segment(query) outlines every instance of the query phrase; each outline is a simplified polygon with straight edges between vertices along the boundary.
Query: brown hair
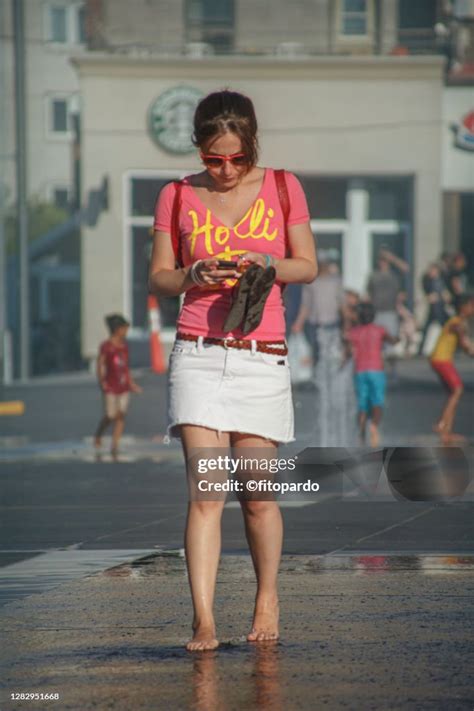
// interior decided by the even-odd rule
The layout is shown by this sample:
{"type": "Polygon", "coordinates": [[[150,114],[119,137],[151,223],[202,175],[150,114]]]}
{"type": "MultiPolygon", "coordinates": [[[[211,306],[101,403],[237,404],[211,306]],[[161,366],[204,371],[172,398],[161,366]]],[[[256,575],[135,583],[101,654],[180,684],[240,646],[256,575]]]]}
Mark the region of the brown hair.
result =
{"type": "Polygon", "coordinates": [[[227,90],[212,93],[200,101],[196,109],[194,117],[194,127],[193,142],[195,146],[202,148],[212,139],[227,132],[233,133],[241,139],[242,149],[248,158],[249,168],[255,166],[258,160],[257,121],[253,104],[249,98],[240,93],[227,90]]]}

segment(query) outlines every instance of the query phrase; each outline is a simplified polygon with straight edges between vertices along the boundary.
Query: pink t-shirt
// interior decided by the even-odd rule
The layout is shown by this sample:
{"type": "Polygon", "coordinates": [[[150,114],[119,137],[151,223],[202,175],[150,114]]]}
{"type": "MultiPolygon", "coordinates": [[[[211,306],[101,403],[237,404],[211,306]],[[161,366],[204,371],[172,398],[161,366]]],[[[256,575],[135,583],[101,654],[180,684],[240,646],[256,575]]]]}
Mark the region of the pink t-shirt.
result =
{"type": "Polygon", "coordinates": [[[384,339],[387,333],[386,329],[381,326],[372,323],[365,325],[359,325],[350,329],[346,338],[352,343],[355,372],[370,371],[383,371],[384,367],[382,355],[382,351],[384,339]]]}
{"type": "MultiPolygon", "coordinates": [[[[281,258],[285,257],[285,227],[275,182],[273,169],[266,168],[259,195],[236,226],[231,228],[222,223],[203,203],[186,177],[181,194],[180,233],[183,263],[187,265],[199,259],[219,258],[228,260],[249,251],[258,252],[281,258]]],[[[266,340],[281,340],[285,333],[284,307],[282,300],[282,284],[275,283],[268,297],[260,325],[245,337],[239,328],[225,335],[221,329],[232,304],[232,289],[237,280],[229,279],[221,286],[193,287],[186,292],[182,309],[178,319],[177,327],[180,332],[213,337],[230,337],[266,340]]],[[[290,203],[288,226],[309,222],[309,214],[305,195],[297,178],[292,173],[285,173],[290,203]]],[[[170,183],[161,190],[155,209],[154,229],[170,233],[172,207],[175,193],[174,185],[170,183]]]]}

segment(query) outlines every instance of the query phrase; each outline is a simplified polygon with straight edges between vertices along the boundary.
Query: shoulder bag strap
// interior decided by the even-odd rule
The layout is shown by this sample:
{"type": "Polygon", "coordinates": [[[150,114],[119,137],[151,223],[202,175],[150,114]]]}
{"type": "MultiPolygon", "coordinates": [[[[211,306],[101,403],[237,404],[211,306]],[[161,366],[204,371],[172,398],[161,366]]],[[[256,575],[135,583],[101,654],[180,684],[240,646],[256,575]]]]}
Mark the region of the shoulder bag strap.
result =
{"type": "Polygon", "coordinates": [[[285,225],[285,247],[287,253],[289,249],[287,224],[290,211],[290,202],[288,190],[285,176],[285,172],[282,168],[274,171],[275,180],[278,196],[284,219],[285,225]]]}
{"type": "Polygon", "coordinates": [[[175,194],[172,207],[171,222],[171,238],[173,250],[175,256],[176,262],[179,266],[182,266],[181,245],[179,225],[179,218],[181,206],[181,201],[182,181],[174,181],[175,190],[175,194]]]}

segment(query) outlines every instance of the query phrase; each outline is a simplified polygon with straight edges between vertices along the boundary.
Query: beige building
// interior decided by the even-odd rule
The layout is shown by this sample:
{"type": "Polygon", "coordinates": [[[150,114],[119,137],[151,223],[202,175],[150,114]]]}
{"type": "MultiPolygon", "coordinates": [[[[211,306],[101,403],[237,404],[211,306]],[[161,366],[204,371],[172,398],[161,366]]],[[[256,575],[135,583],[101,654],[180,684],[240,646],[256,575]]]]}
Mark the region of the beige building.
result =
{"type": "MultiPolygon", "coordinates": [[[[78,259],[80,234],[64,233],[48,252],[33,245],[32,324],[36,330],[35,350],[47,355],[43,371],[50,369],[48,331],[62,324],[59,339],[74,356],[60,356],[53,368],[68,369],[80,362],[75,335],[81,330],[82,353],[91,359],[103,332],[103,313],[122,309],[131,319],[138,350],[147,338],[146,285],[152,213],[157,191],[169,180],[200,168],[190,140],[192,114],[198,98],[225,85],[249,93],[258,108],[263,163],[292,169],[304,183],[319,251],[339,264],[346,286],[363,291],[381,245],[386,245],[412,265],[409,277],[402,282],[418,309],[424,303],[419,293],[421,270],[443,250],[465,250],[472,272],[474,244],[471,238],[474,221],[473,161],[474,3],[468,0],[232,0],[24,0],[27,125],[28,195],[63,206],[81,207],[72,220],[98,224],[83,228],[81,265],[78,259]],[[82,150],[73,145],[73,127],[81,124],[82,150]],[[102,200],[99,187],[108,184],[110,201],[102,200]],[[82,196],[75,190],[81,173],[82,196]],[[79,315],[79,278],[82,303],[79,315]]],[[[0,101],[1,199],[11,205],[15,197],[13,50],[12,2],[0,0],[0,81],[6,101],[0,101]]],[[[19,323],[14,270],[8,265],[8,323],[16,339],[19,323]]],[[[175,299],[161,303],[165,339],[172,340],[178,304],[175,299]]]]}
{"type": "MultiPolygon", "coordinates": [[[[96,52],[73,60],[78,72],[83,103],[83,188],[100,183],[104,175],[109,177],[110,205],[94,229],[84,230],[82,252],[82,346],[84,357],[92,358],[103,335],[103,315],[110,311],[121,310],[132,320],[132,337],[146,338],[146,282],[153,208],[158,189],[170,179],[200,169],[195,152],[189,152],[191,108],[188,102],[225,85],[248,94],[255,103],[260,126],[261,164],[293,170],[304,182],[318,246],[339,263],[346,286],[362,291],[382,243],[408,260],[412,268],[406,287],[413,291],[426,264],[442,250],[441,201],[442,59],[437,57],[337,56],[288,58],[283,56],[174,58],[135,57],[96,52]]],[[[162,303],[165,329],[171,339],[177,303],[162,303]]]]}
{"type": "MultiPolygon", "coordinates": [[[[398,41],[399,0],[293,0],[175,0],[98,0],[89,0],[94,49],[126,51],[131,48],[154,51],[173,55],[187,53],[191,55],[228,53],[252,55],[271,54],[335,54],[389,52],[398,41]]],[[[430,0],[417,0],[429,8],[420,19],[434,23],[437,5],[430,0]]]]}
{"type": "MultiPolygon", "coordinates": [[[[85,2],[80,0],[24,0],[24,30],[25,92],[27,115],[26,139],[27,143],[28,195],[44,202],[52,202],[61,207],[66,207],[73,197],[72,138],[73,134],[72,117],[80,112],[79,82],[69,59],[72,53],[77,54],[85,51],[85,2]]],[[[5,185],[8,205],[15,199],[15,150],[13,46],[14,33],[12,11],[12,3],[2,0],[0,7],[0,80],[3,98],[9,99],[2,102],[0,114],[1,134],[4,149],[1,158],[1,175],[5,185]]]]}
{"type": "Polygon", "coordinates": [[[461,248],[471,263],[474,259],[474,91],[472,86],[447,86],[443,93],[442,182],[444,214],[444,248],[450,251],[457,251],[461,248]]]}

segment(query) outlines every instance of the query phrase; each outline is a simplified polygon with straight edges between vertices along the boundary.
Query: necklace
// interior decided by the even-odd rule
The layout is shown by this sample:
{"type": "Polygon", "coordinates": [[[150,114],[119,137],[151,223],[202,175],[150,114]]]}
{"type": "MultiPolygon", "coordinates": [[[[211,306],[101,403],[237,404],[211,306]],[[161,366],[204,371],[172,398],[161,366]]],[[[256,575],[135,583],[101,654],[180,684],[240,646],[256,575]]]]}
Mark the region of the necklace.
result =
{"type": "Polygon", "coordinates": [[[222,191],[217,189],[214,183],[212,183],[211,191],[214,191],[217,196],[217,199],[220,205],[227,205],[229,201],[229,192],[233,196],[237,196],[238,194],[235,188],[227,191],[222,191]]]}

